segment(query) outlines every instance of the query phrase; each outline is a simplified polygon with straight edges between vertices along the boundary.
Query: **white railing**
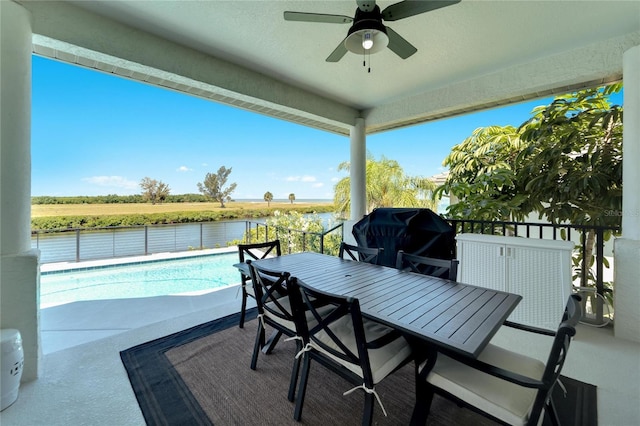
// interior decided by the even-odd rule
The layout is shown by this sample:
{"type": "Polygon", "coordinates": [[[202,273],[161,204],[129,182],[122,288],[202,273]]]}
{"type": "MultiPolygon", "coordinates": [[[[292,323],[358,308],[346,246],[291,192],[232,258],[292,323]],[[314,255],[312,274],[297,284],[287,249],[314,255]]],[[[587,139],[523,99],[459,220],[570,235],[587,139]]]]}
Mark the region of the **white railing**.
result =
{"type": "Polygon", "coordinates": [[[226,247],[228,242],[241,239],[246,228],[245,221],[218,221],[214,222],[116,227],[84,229],[72,229],[60,231],[50,231],[38,230],[32,232],[32,247],[41,250],[40,263],[73,262],[118,257],[145,255],[163,252],[171,252],[210,248],[226,247]]]}

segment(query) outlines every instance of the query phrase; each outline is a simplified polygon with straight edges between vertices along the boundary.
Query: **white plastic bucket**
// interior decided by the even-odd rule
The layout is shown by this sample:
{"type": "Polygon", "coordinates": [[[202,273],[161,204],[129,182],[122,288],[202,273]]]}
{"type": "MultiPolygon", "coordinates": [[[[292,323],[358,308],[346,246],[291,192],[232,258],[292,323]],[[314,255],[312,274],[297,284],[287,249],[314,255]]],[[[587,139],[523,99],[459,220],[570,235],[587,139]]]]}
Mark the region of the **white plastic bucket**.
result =
{"type": "Polygon", "coordinates": [[[4,329],[0,331],[0,385],[1,392],[0,407],[0,411],[5,409],[17,400],[24,361],[24,357],[20,332],[14,329],[4,329]]]}

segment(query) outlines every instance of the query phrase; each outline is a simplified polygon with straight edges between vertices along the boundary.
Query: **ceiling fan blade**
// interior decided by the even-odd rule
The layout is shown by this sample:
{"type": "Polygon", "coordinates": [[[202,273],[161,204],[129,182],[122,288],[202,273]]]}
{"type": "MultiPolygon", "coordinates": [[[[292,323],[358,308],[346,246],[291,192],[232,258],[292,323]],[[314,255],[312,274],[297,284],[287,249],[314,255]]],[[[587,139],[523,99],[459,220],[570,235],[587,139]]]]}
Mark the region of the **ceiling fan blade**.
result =
{"type": "Polygon", "coordinates": [[[315,22],[313,23],[339,23],[337,24],[349,23],[353,21],[353,18],[351,17],[340,15],[323,14],[313,13],[300,12],[284,11],[284,19],[288,21],[315,22]]]}
{"type": "Polygon", "coordinates": [[[412,55],[417,52],[417,49],[410,43],[396,32],[390,28],[386,26],[387,34],[389,39],[388,48],[399,56],[403,59],[406,59],[412,55]]]}
{"type": "Polygon", "coordinates": [[[338,62],[347,52],[348,51],[345,45],[344,41],[343,39],[340,43],[332,53],[326,58],[326,62],[338,62]]]}
{"type": "Polygon", "coordinates": [[[382,16],[385,21],[394,21],[427,12],[458,3],[462,0],[406,0],[401,2],[390,5],[382,11],[382,16]]]}

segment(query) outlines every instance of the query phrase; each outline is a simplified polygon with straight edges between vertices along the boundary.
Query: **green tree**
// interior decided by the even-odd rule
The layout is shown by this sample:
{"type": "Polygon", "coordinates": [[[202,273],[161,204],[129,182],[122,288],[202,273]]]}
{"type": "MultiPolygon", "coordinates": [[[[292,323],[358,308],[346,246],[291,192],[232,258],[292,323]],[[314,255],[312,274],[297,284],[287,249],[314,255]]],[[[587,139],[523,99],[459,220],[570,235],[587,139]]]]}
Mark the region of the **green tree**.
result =
{"type": "Polygon", "coordinates": [[[230,195],[235,189],[237,185],[236,183],[232,183],[227,187],[225,188],[229,175],[233,169],[224,167],[226,166],[221,166],[216,174],[208,173],[206,175],[203,183],[198,183],[197,186],[200,192],[210,198],[219,202],[221,208],[225,208],[225,202],[230,201],[231,199],[230,195]]]}
{"type": "MultiPolygon", "coordinates": [[[[572,94],[557,97],[550,105],[536,109],[532,118],[521,126],[522,138],[530,143],[517,159],[522,165],[517,176],[532,204],[528,208],[556,223],[565,222],[596,226],[620,226],[622,203],[622,108],[609,102],[608,95],[621,90],[621,83],[605,87],[585,90],[572,94]]],[[[574,257],[574,264],[578,267],[576,277],[580,277],[583,287],[595,278],[591,269],[595,261],[594,248],[596,235],[593,229],[586,232],[585,251],[574,257]],[[583,260],[586,267],[580,267],[583,260]]],[[[604,239],[611,238],[609,232],[604,239]]]]}
{"type": "Polygon", "coordinates": [[[294,193],[290,193],[288,197],[289,200],[292,205],[293,203],[294,202],[296,198],[294,193]]]}
{"type": "MultiPolygon", "coordinates": [[[[381,207],[420,207],[429,208],[433,210],[437,209],[438,202],[432,196],[436,186],[429,178],[407,176],[397,161],[388,159],[382,155],[380,161],[376,161],[371,155],[367,155],[366,166],[366,194],[368,211],[381,207]]],[[[338,182],[334,189],[334,203],[338,214],[345,216],[350,209],[350,177],[345,177],[338,182]]],[[[350,171],[350,162],[342,162],[337,169],[341,171],[350,171]]]]}
{"type": "Polygon", "coordinates": [[[520,137],[518,130],[512,126],[489,126],[474,130],[471,136],[452,148],[451,153],[443,160],[443,165],[449,168],[449,174],[445,183],[435,191],[438,196],[445,194],[458,201],[449,205],[448,212],[452,217],[491,221],[496,220],[522,220],[528,213],[520,207],[526,200],[516,179],[516,173],[518,169],[517,157],[527,145],[520,137]]]}
{"type": "MultiPolygon", "coordinates": [[[[473,135],[454,148],[444,162],[450,169],[448,181],[436,191],[456,196],[461,201],[449,207],[448,212],[453,217],[492,220],[521,219],[534,212],[553,223],[569,222],[573,224],[619,226],[622,201],[622,107],[609,103],[609,95],[621,90],[621,83],[609,86],[589,89],[556,97],[551,104],[533,109],[531,118],[516,129],[510,126],[481,128],[474,131],[473,135]]],[[[594,262],[593,250],[596,232],[590,231],[586,234],[585,251],[574,257],[574,265],[580,265],[584,255],[586,268],[579,269],[583,286],[593,275],[587,270],[594,262]]]]}
{"type": "Polygon", "coordinates": [[[273,194],[271,192],[267,191],[264,195],[264,200],[268,203],[268,207],[270,207],[270,204],[273,199],[273,194]]]}
{"type": "Polygon", "coordinates": [[[621,85],[617,84],[603,88],[583,90],[576,93],[557,97],[549,106],[535,108],[533,117],[521,126],[522,139],[528,142],[527,148],[522,151],[517,160],[520,165],[517,176],[529,198],[535,203],[528,208],[557,223],[564,221],[588,225],[620,225],[619,214],[607,214],[607,212],[620,212],[622,203],[622,108],[609,102],[608,95],[620,90],[621,85]]]}
{"type": "Polygon", "coordinates": [[[170,194],[170,189],[168,185],[162,182],[159,182],[157,191],[158,195],[157,196],[160,203],[161,203],[165,202],[167,198],[170,194]]]}
{"type": "Polygon", "coordinates": [[[518,128],[494,126],[476,129],[471,136],[453,148],[443,164],[449,167],[449,176],[444,185],[437,189],[437,194],[446,193],[458,198],[459,202],[450,206],[448,212],[453,217],[492,220],[522,219],[534,211],[554,223],[568,222],[589,225],[619,225],[619,215],[606,213],[619,211],[621,207],[622,155],[622,108],[609,104],[608,95],[620,90],[620,84],[602,88],[590,89],[556,97],[551,104],[534,109],[532,117],[518,128]]]}
{"type": "Polygon", "coordinates": [[[142,196],[144,200],[151,201],[152,204],[161,203],[166,200],[170,193],[170,189],[168,185],[160,181],[146,177],[141,180],[140,185],[142,191],[142,196]]]}

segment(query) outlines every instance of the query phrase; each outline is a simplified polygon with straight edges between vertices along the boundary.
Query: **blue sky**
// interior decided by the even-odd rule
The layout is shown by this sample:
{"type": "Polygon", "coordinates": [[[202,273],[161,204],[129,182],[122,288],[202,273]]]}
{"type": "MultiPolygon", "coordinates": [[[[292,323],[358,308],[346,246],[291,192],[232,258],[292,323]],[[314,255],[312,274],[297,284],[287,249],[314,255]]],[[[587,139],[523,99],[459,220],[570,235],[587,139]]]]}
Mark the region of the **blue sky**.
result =
{"type": "MultiPolygon", "coordinates": [[[[233,169],[228,181],[238,183],[232,197],[236,199],[261,198],[269,190],[276,199],[285,199],[293,192],[297,199],[331,199],[336,182],[347,174],[336,170],[339,163],[349,160],[349,138],[314,129],[84,68],[34,56],[32,96],[32,195],[68,196],[117,194],[124,195],[140,193],[139,183],[145,176],[169,184],[172,194],[198,193],[197,185],[208,172],[215,173],[221,165],[233,169]]],[[[442,162],[452,147],[468,137],[475,128],[492,125],[518,125],[528,119],[534,106],[549,103],[549,98],[368,136],[366,149],[378,159],[382,156],[398,161],[407,175],[428,177],[443,171],[442,162]]]]}

